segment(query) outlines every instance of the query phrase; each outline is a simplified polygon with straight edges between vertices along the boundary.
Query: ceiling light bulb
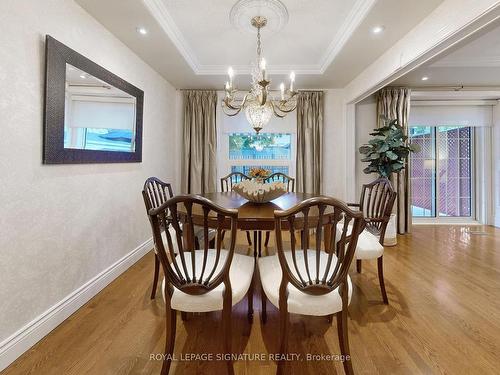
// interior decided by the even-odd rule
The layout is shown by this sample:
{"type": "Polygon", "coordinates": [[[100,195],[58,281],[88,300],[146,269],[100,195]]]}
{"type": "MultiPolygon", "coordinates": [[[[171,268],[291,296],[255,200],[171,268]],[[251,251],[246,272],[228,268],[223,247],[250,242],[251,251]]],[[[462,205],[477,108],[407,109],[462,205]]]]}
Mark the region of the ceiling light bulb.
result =
{"type": "Polygon", "coordinates": [[[81,73],[80,78],[85,79],[86,77],[83,73],[82,75],[81,73]]]}
{"type": "Polygon", "coordinates": [[[425,76],[421,78],[422,81],[426,81],[430,78],[426,76],[425,76]]]}
{"type": "Polygon", "coordinates": [[[372,33],[375,34],[379,34],[384,30],[384,26],[375,26],[374,28],[373,26],[372,33]]]}
{"type": "Polygon", "coordinates": [[[143,35],[146,35],[148,33],[147,29],[146,29],[143,27],[138,27],[137,30],[137,32],[143,35]]]}

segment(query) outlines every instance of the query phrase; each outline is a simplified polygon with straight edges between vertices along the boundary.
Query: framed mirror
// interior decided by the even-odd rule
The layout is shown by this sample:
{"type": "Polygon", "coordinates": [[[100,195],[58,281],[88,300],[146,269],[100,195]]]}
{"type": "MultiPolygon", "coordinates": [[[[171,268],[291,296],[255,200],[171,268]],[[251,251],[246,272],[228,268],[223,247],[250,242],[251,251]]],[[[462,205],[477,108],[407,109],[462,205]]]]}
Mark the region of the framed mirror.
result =
{"type": "Polygon", "coordinates": [[[46,36],[46,83],[45,98],[43,163],[48,164],[138,162],[142,162],[142,141],[143,91],[132,85],[51,37],[46,36]]]}

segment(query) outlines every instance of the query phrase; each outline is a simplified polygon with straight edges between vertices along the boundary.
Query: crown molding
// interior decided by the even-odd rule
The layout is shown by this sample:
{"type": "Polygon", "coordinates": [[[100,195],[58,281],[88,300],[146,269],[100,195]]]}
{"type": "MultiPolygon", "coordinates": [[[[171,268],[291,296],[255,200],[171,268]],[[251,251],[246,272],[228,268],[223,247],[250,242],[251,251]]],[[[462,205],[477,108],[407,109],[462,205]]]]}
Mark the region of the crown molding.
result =
{"type": "Polygon", "coordinates": [[[320,67],[320,72],[317,74],[323,74],[343,48],[345,44],[367,15],[377,0],[357,0],[344,22],[328,47],[324,56],[321,60],[320,67]]]}
{"type": "Polygon", "coordinates": [[[175,23],[167,8],[161,0],[143,0],[143,2],[152,16],[153,16],[174,44],[180,53],[194,72],[196,73],[199,69],[199,64],[196,58],[194,51],[192,50],[175,23]]]}
{"type": "MultiPolygon", "coordinates": [[[[299,75],[322,75],[340,52],[347,41],[369,12],[377,0],[357,0],[340,28],[329,45],[325,53],[318,64],[304,65],[292,65],[273,66],[268,69],[268,74],[287,74],[292,70],[299,75]]],[[[197,59],[194,51],[183,36],[162,0],[143,0],[148,10],[171,40],[190,67],[196,75],[225,75],[227,72],[227,65],[201,65],[197,59]]],[[[251,65],[232,66],[240,74],[250,74],[252,69],[251,65]]]]}

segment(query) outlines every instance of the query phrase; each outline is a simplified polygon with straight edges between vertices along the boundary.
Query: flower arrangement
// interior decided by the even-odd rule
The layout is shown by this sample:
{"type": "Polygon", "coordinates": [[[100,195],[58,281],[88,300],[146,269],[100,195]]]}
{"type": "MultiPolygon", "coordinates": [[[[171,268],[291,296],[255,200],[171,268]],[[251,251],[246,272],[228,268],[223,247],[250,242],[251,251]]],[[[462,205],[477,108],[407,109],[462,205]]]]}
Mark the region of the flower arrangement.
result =
{"type": "Polygon", "coordinates": [[[260,180],[262,180],[268,177],[271,173],[271,171],[258,167],[254,167],[250,169],[250,174],[249,172],[250,177],[251,177],[259,181],[260,180]]]}

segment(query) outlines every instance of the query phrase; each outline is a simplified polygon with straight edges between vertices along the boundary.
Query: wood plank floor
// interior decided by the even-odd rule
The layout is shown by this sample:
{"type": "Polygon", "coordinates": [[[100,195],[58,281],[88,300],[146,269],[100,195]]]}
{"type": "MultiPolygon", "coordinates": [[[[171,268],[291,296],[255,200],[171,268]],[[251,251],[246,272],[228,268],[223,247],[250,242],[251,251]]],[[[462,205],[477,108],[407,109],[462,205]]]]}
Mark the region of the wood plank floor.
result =
{"type": "MultiPolygon", "coordinates": [[[[356,374],[500,374],[500,230],[491,227],[415,226],[412,234],[400,238],[397,247],[387,248],[384,256],[386,284],[391,305],[382,305],[374,261],[364,261],[362,274],[351,273],[354,284],[354,293],[350,308],[349,333],[353,366],[356,374]]],[[[159,374],[161,361],[149,359],[152,353],[162,353],[164,345],[164,305],[159,293],[155,301],[149,299],[154,258],[151,252],[4,371],[1,375],[54,374],[159,374]]],[[[289,351],[301,355],[300,360],[287,364],[287,374],[344,374],[341,363],[329,360],[307,361],[306,354],[339,354],[336,321],[329,325],[325,318],[292,316],[289,351]]],[[[252,327],[246,321],[246,299],[234,307],[233,345],[235,353],[257,354],[277,352],[278,312],[269,305],[267,325],[263,326],[259,320],[260,300],[257,286],[255,298],[255,318],[252,327]]],[[[175,355],[178,359],[191,353],[221,353],[220,312],[191,316],[185,323],[178,319],[175,355]]],[[[180,360],[173,363],[171,374],[225,374],[223,362],[180,360]]],[[[235,363],[235,374],[275,374],[275,362],[242,360],[235,363]]],[[[245,238],[242,232],[237,251],[246,252],[245,238]]]]}

